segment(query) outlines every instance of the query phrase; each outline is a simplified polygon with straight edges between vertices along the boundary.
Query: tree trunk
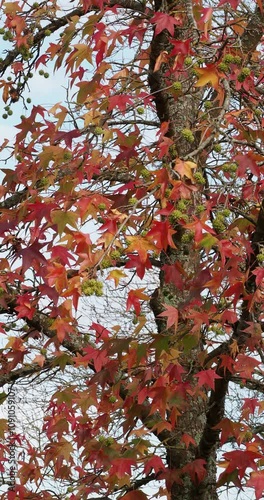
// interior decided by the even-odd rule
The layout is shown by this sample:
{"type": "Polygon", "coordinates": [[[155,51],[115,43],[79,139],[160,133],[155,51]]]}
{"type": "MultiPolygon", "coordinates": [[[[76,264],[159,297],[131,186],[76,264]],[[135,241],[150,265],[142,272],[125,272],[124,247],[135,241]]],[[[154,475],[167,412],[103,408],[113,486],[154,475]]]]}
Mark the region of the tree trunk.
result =
{"type": "MultiPolygon", "coordinates": [[[[167,482],[172,500],[192,500],[196,499],[209,500],[214,500],[218,498],[216,491],[216,447],[215,442],[209,444],[206,457],[200,454],[199,445],[207,424],[207,415],[209,394],[204,391],[202,395],[188,399],[177,421],[174,432],[168,433],[160,433],[158,437],[165,445],[167,452],[167,464],[171,472],[171,481],[167,482]],[[207,476],[199,485],[195,485],[187,473],[183,478],[183,483],[177,480],[177,471],[198,458],[206,459],[207,465],[207,476]],[[183,434],[190,434],[199,447],[191,445],[187,448],[182,441],[183,434]]],[[[173,61],[167,61],[155,72],[155,66],[158,58],[162,52],[171,53],[170,34],[165,30],[153,38],[151,45],[149,75],[149,84],[154,97],[157,112],[160,122],[169,122],[169,127],[166,135],[173,140],[173,145],[170,149],[170,155],[163,160],[173,178],[173,168],[176,158],[186,159],[197,147],[199,138],[196,128],[201,91],[193,88],[193,75],[189,70],[182,76],[182,89],[181,96],[175,97],[168,88],[175,80],[173,68],[173,61]],[[180,132],[185,128],[192,131],[195,139],[192,143],[187,141],[180,132]]],[[[170,335],[170,342],[172,346],[180,346],[180,338],[186,334],[191,328],[190,323],[181,314],[192,298],[191,286],[180,291],[173,283],[166,283],[164,277],[164,270],[160,271],[160,286],[153,294],[150,305],[155,316],[158,329],[160,333],[170,335]],[[166,319],[157,317],[164,309],[163,304],[169,304],[178,308],[180,315],[179,323],[177,332],[166,330],[166,319]]],[[[186,231],[179,223],[174,223],[175,232],[174,238],[175,248],[170,247],[161,256],[162,265],[178,263],[183,269],[189,283],[193,282],[199,271],[199,254],[194,248],[192,240],[188,244],[183,236],[186,231]]],[[[175,28],[174,39],[180,41],[184,41],[190,38],[194,45],[196,41],[196,31],[192,13],[192,2],[188,0],[181,0],[174,2],[168,0],[156,5],[156,9],[182,19],[182,25],[175,28]]],[[[195,346],[185,355],[181,355],[181,363],[187,374],[186,379],[192,384],[194,373],[199,370],[199,356],[203,348],[203,340],[201,335],[195,346]]],[[[189,201],[189,212],[193,213],[197,204],[201,203],[202,190],[193,192],[189,201]]],[[[223,417],[225,389],[219,408],[218,421],[223,417]]],[[[195,158],[198,169],[203,170],[199,158],[195,158]]],[[[177,81],[181,79],[179,74],[177,81]]]]}

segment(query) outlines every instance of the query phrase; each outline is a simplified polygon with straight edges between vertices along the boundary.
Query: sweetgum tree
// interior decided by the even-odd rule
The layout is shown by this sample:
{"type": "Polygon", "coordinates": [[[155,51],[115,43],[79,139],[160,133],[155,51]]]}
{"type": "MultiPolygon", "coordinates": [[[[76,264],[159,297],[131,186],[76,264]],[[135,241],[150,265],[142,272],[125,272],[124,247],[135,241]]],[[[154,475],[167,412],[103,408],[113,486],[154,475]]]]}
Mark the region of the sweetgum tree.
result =
{"type": "MultiPolygon", "coordinates": [[[[230,0],[116,0],[74,0],[64,5],[55,1],[1,1],[2,58],[0,63],[3,121],[24,104],[24,116],[17,120],[15,141],[2,140],[2,150],[0,296],[2,320],[1,386],[44,372],[48,378],[61,369],[72,374],[52,396],[44,420],[45,443],[41,448],[19,435],[12,438],[22,443],[26,452],[19,463],[15,487],[9,491],[10,498],[120,498],[142,500],[152,495],[152,482],[158,496],[186,500],[217,500],[217,489],[226,483],[254,489],[255,498],[261,499],[264,488],[264,444],[261,414],[264,410],[262,350],[264,270],[263,79],[262,35],[264,16],[263,0],[250,1],[230,0]],[[104,323],[85,321],[80,312],[81,296],[88,296],[92,308],[104,303],[104,279],[113,284],[112,301],[122,287],[122,302],[114,322],[105,315],[104,323]],[[43,85],[50,72],[65,71],[59,102],[44,108],[39,91],[39,101],[32,103],[26,96],[36,73],[43,77],[43,85]],[[234,384],[240,385],[241,404],[236,419],[227,418],[225,401],[234,384]],[[44,472],[50,466],[53,487],[46,487],[44,472]],[[255,396],[243,398],[242,387],[257,391],[255,396]],[[216,453],[223,444],[232,442],[222,456],[216,453]],[[217,458],[222,468],[217,480],[217,458]]],[[[2,469],[9,453],[7,442],[1,441],[2,469]]],[[[2,438],[7,424],[1,421],[2,438]]],[[[113,309],[108,297],[109,314],[113,309]]]]}

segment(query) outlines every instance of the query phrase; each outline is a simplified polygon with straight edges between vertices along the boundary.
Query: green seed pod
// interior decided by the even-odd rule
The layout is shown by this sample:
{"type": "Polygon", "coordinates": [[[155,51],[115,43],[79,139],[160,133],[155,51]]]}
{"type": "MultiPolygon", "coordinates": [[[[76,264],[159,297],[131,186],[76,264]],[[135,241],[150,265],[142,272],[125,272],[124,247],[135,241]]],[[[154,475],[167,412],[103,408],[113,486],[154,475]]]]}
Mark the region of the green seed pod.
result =
{"type": "Polygon", "coordinates": [[[234,60],[234,56],[231,54],[226,54],[223,59],[223,62],[227,64],[229,64],[233,62],[234,60]]]}
{"type": "Polygon", "coordinates": [[[215,144],[213,149],[214,149],[215,152],[220,153],[222,149],[221,145],[219,144],[215,144]]]}
{"type": "Polygon", "coordinates": [[[204,105],[205,109],[211,109],[213,105],[211,101],[208,100],[204,102],[204,105]]]}
{"type": "Polygon", "coordinates": [[[104,130],[100,127],[95,127],[94,132],[95,135],[99,135],[98,136],[103,134],[104,132],[104,130]]]}
{"type": "Polygon", "coordinates": [[[181,134],[186,140],[186,141],[190,143],[194,142],[195,139],[193,134],[191,130],[187,128],[185,128],[181,130],[181,134]]]}
{"type": "Polygon", "coordinates": [[[173,90],[177,91],[181,91],[182,89],[182,83],[179,81],[175,81],[177,82],[174,82],[172,86],[173,90]]]}
{"type": "Polygon", "coordinates": [[[199,184],[204,185],[206,181],[201,172],[196,172],[194,175],[194,177],[195,181],[199,184]]]}
{"type": "Polygon", "coordinates": [[[171,221],[174,222],[178,221],[183,218],[183,214],[179,209],[178,211],[177,209],[173,211],[170,215],[170,217],[169,215],[171,221]]]}
{"type": "Polygon", "coordinates": [[[131,197],[128,201],[129,205],[136,205],[138,202],[137,198],[135,198],[131,197]]]}
{"type": "Polygon", "coordinates": [[[223,72],[226,73],[227,73],[229,69],[228,65],[223,62],[222,62],[218,64],[218,69],[223,72]]]}

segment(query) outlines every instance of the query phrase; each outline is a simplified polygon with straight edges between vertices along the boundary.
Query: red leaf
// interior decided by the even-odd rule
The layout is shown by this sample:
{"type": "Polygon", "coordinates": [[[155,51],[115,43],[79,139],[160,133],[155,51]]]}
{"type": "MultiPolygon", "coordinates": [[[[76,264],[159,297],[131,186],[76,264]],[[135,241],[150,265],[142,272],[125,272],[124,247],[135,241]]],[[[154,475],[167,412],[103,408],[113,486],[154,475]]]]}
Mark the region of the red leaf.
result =
{"type": "Polygon", "coordinates": [[[195,484],[200,483],[205,478],[206,474],[206,468],[205,470],[206,465],[206,461],[203,459],[197,459],[183,467],[182,470],[184,473],[188,473],[195,484]]]}
{"type": "Polygon", "coordinates": [[[259,286],[260,286],[264,279],[264,268],[262,267],[260,267],[256,269],[251,273],[254,274],[256,277],[256,285],[259,286]]]}
{"type": "Polygon", "coordinates": [[[37,60],[35,64],[35,68],[37,69],[40,64],[46,65],[47,62],[49,58],[50,57],[46,54],[42,54],[37,60]]]}
{"type": "Polygon", "coordinates": [[[249,468],[256,470],[257,464],[256,466],[255,460],[263,458],[262,454],[255,452],[247,450],[236,450],[227,452],[223,455],[224,459],[228,461],[229,463],[224,473],[229,474],[235,470],[238,470],[240,479],[244,477],[246,469],[249,468]]]}
{"type": "Polygon", "coordinates": [[[259,470],[261,471],[255,471],[251,472],[250,477],[246,484],[247,487],[251,487],[255,489],[256,496],[256,500],[260,500],[263,496],[264,488],[264,470],[259,470]]]}
{"type": "Polygon", "coordinates": [[[109,474],[111,475],[115,475],[119,478],[123,478],[126,474],[130,475],[131,473],[131,467],[136,464],[135,460],[133,459],[122,457],[123,458],[119,458],[113,459],[111,463],[112,463],[111,468],[109,474]]]}
{"type": "Polygon", "coordinates": [[[62,263],[64,265],[70,265],[70,259],[74,261],[77,260],[68,252],[67,248],[64,247],[60,245],[57,245],[52,247],[51,254],[52,259],[56,259],[62,263]]]}
{"type": "Polygon", "coordinates": [[[233,311],[229,310],[225,310],[222,315],[222,321],[223,323],[227,322],[233,324],[234,322],[235,324],[238,319],[237,314],[233,311]]]}
{"type": "Polygon", "coordinates": [[[190,444],[195,445],[193,446],[197,446],[197,444],[193,438],[193,437],[186,433],[185,432],[182,436],[181,441],[183,441],[185,444],[187,449],[189,448],[190,444]]]}
{"type": "Polygon", "coordinates": [[[175,248],[175,244],[174,244],[172,236],[177,232],[171,228],[169,224],[168,220],[165,221],[155,221],[151,229],[147,234],[147,237],[151,239],[156,245],[159,250],[166,250],[169,245],[171,248],[175,248]]]}
{"type": "Polygon", "coordinates": [[[40,249],[41,249],[43,245],[39,244],[38,242],[34,242],[33,244],[28,247],[23,249],[19,249],[17,253],[17,255],[22,257],[22,272],[24,272],[28,269],[33,265],[33,267],[37,266],[41,263],[42,264],[46,264],[47,262],[44,256],[40,253],[40,249]]]}
{"type": "Polygon", "coordinates": [[[96,333],[96,340],[97,342],[108,339],[110,334],[110,331],[105,328],[105,327],[101,325],[96,323],[92,323],[90,330],[94,330],[96,333]]]}
{"type": "Polygon", "coordinates": [[[184,272],[181,268],[180,264],[177,262],[172,265],[165,264],[162,268],[165,274],[164,279],[166,283],[173,283],[179,290],[183,290],[183,285],[184,287],[181,271],[184,272]]]}
{"type": "Polygon", "coordinates": [[[261,407],[261,405],[258,399],[254,398],[244,398],[244,403],[241,410],[243,418],[248,419],[249,415],[254,415],[256,409],[260,409],[261,407]]]}
{"type": "Polygon", "coordinates": [[[126,269],[136,268],[136,272],[140,279],[144,279],[143,278],[145,274],[145,271],[152,268],[152,265],[148,257],[143,262],[139,255],[129,254],[127,256],[129,260],[127,262],[125,266],[126,269]]]}
{"type": "Polygon", "coordinates": [[[235,366],[236,371],[240,374],[241,377],[250,378],[251,378],[253,372],[255,368],[261,364],[260,361],[256,360],[256,359],[243,354],[239,354],[235,366]]]}
{"type": "Polygon", "coordinates": [[[249,154],[239,154],[234,157],[234,159],[237,163],[239,167],[237,171],[237,175],[240,176],[246,175],[245,174],[248,169],[252,172],[252,174],[257,176],[257,178],[260,174],[260,169],[256,161],[252,155],[253,154],[247,153],[249,154]]]}
{"type": "Polygon", "coordinates": [[[57,131],[55,135],[54,133],[54,141],[60,141],[58,142],[64,141],[65,145],[70,149],[72,148],[72,143],[73,139],[80,137],[81,133],[79,130],[76,130],[74,129],[68,132],[64,131],[57,131]]]}
{"type": "Polygon", "coordinates": [[[180,20],[165,13],[160,12],[156,12],[152,18],[150,22],[154,24],[156,24],[155,30],[155,34],[156,36],[164,30],[166,29],[172,37],[174,36],[174,32],[175,26],[177,26],[182,23],[181,22],[180,20]]]}
{"type": "Polygon", "coordinates": [[[149,459],[145,465],[144,470],[144,472],[147,476],[150,472],[152,468],[153,469],[156,474],[160,471],[166,470],[165,469],[165,467],[160,457],[154,455],[154,456],[149,459]]]}
{"type": "Polygon", "coordinates": [[[226,290],[223,295],[225,297],[229,297],[234,296],[233,302],[234,306],[235,307],[239,299],[240,299],[244,292],[244,286],[242,282],[237,282],[226,290]]]}
{"type": "Polygon", "coordinates": [[[171,43],[173,47],[173,50],[170,52],[171,56],[178,56],[179,54],[183,54],[181,55],[186,56],[191,53],[191,39],[188,39],[183,41],[177,40],[172,40],[171,43]]]}
{"type": "Polygon", "coordinates": [[[209,370],[204,370],[194,375],[198,378],[198,384],[200,387],[204,385],[210,387],[213,391],[215,387],[215,380],[217,379],[221,379],[221,377],[212,369],[207,369],[209,370]]]}
{"type": "Polygon", "coordinates": [[[71,333],[73,332],[73,328],[67,321],[62,318],[56,318],[54,322],[52,324],[52,330],[55,330],[57,335],[58,340],[62,343],[64,339],[67,334],[67,333],[71,333]]]}
{"type": "Polygon", "coordinates": [[[133,490],[123,495],[125,496],[120,497],[120,500],[147,500],[148,497],[147,497],[145,493],[139,490],[133,490]]]}
{"type": "Polygon", "coordinates": [[[218,3],[218,7],[227,3],[229,3],[232,8],[232,9],[236,10],[240,2],[240,0],[220,0],[219,5],[218,3]]]}
{"type": "Polygon", "coordinates": [[[105,366],[108,361],[108,358],[106,350],[95,349],[95,348],[91,346],[86,346],[83,350],[86,354],[83,356],[77,355],[76,359],[75,357],[75,362],[80,365],[82,364],[86,366],[91,362],[93,361],[95,370],[97,372],[101,371],[101,369],[105,366]]]}
{"type": "Polygon", "coordinates": [[[169,305],[163,304],[166,310],[158,315],[160,317],[167,317],[167,328],[169,328],[175,325],[175,330],[177,330],[178,322],[178,315],[179,317],[178,311],[179,310],[174,307],[169,305]]]}
{"type": "Polygon", "coordinates": [[[220,423],[215,426],[214,429],[220,429],[221,431],[221,445],[225,443],[231,437],[237,439],[241,431],[241,424],[239,423],[234,422],[227,418],[223,418],[220,423]]]}
{"type": "Polygon", "coordinates": [[[131,96],[122,94],[123,95],[118,94],[110,97],[109,96],[109,101],[108,110],[111,111],[116,107],[123,113],[125,113],[127,105],[132,105],[133,103],[131,96]]]}
{"type": "Polygon", "coordinates": [[[235,372],[234,371],[234,366],[235,362],[233,358],[231,356],[224,354],[220,355],[221,363],[220,367],[223,368],[224,368],[224,373],[226,376],[226,370],[227,370],[231,373],[235,372]]]}
{"type": "Polygon", "coordinates": [[[35,308],[33,305],[33,298],[31,294],[30,293],[26,293],[17,298],[17,304],[18,304],[15,308],[15,309],[18,313],[18,318],[27,318],[31,320],[33,317],[35,312],[35,308]]]}

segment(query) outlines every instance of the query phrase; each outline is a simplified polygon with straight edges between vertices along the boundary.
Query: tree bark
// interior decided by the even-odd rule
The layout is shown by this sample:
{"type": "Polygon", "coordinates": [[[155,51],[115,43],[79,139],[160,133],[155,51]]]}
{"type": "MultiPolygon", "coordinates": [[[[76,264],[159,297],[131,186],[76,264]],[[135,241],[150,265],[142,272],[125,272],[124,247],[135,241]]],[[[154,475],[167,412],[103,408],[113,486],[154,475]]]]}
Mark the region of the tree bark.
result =
{"type": "MultiPolygon", "coordinates": [[[[169,72],[173,63],[163,64],[158,71],[154,71],[157,59],[163,51],[171,52],[168,32],[165,30],[153,38],[151,45],[149,73],[149,84],[154,97],[158,117],[161,122],[170,122],[167,135],[174,143],[170,157],[163,160],[171,165],[171,173],[173,177],[173,165],[176,158],[186,159],[197,147],[198,135],[195,129],[201,95],[201,91],[193,89],[193,76],[190,71],[187,79],[183,78],[182,87],[182,97],[175,98],[168,89],[169,85],[173,83],[173,71],[169,72]],[[184,139],[180,132],[185,128],[190,129],[194,133],[195,140],[191,143],[184,139]]],[[[187,450],[181,441],[184,433],[191,435],[198,445],[207,425],[211,426],[207,419],[209,395],[204,392],[203,397],[191,398],[186,401],[186,406],[177,421],[175,430],[165,439],[162,433],[158,436],[164,444],[167,451],[167,464],[172,475],[199,457],[199,449],[191,445],[187,450]]],[[[207,461],[207,477],[199,486],[194,484],[187,473],[183,478],[183,483],[171,480],[171,500],[192,500],[196,499],[207,500],[216,500],[216,446],[208,448],[207,461]]],[[[177,344],[177,333],[166,331],[166,320],[157,317],[164,309],[164,304],[168,303],[178,308],[179,312],[191,301],[191,295],[189,290],[179,290],[173,283],[165,283],[163,269],[160,273],[160,286],[155,291],[150,302],[151,307],[156,319],[158,330],[169,335],[172,346],[177,344]]],[[[174,239],[176,249],[170,247],[161,256],[161,265],[179,263],[191,282],[197,274],[199,269],[199,254],[194,249],[192,242],[188,244],[183,242],[182,237],[185,231],[180,224],[175,224],[176,233],[174,239]]],[[[175,28],[174,39],[181,41],[191,38],[195,47],[197,33],[195,24],[192,14],[192,2],[188,0],[179,0],[175,2],[168,0],[159,5],[155,5],[157,9],[171,15],[182,15],[182,25],[175,28]]],[[[199,364],[198,357],[203,350],[202,337],[196,346],[186,356],[182,355],[181,362],[188,374],[188,381],[192,384],[193,376],[199,364]]],[[[201,192],[195,192],[190,200],[192,209],[195,210],[195,205],[201,202],[201,192]]],[[[180,319],[178,331],[187,331],[192,327],[185,321],[180,319]]],[[[224,407],[225,390],[223,392],[219,409],[218,419],[222,418],[224,407]]]]}

